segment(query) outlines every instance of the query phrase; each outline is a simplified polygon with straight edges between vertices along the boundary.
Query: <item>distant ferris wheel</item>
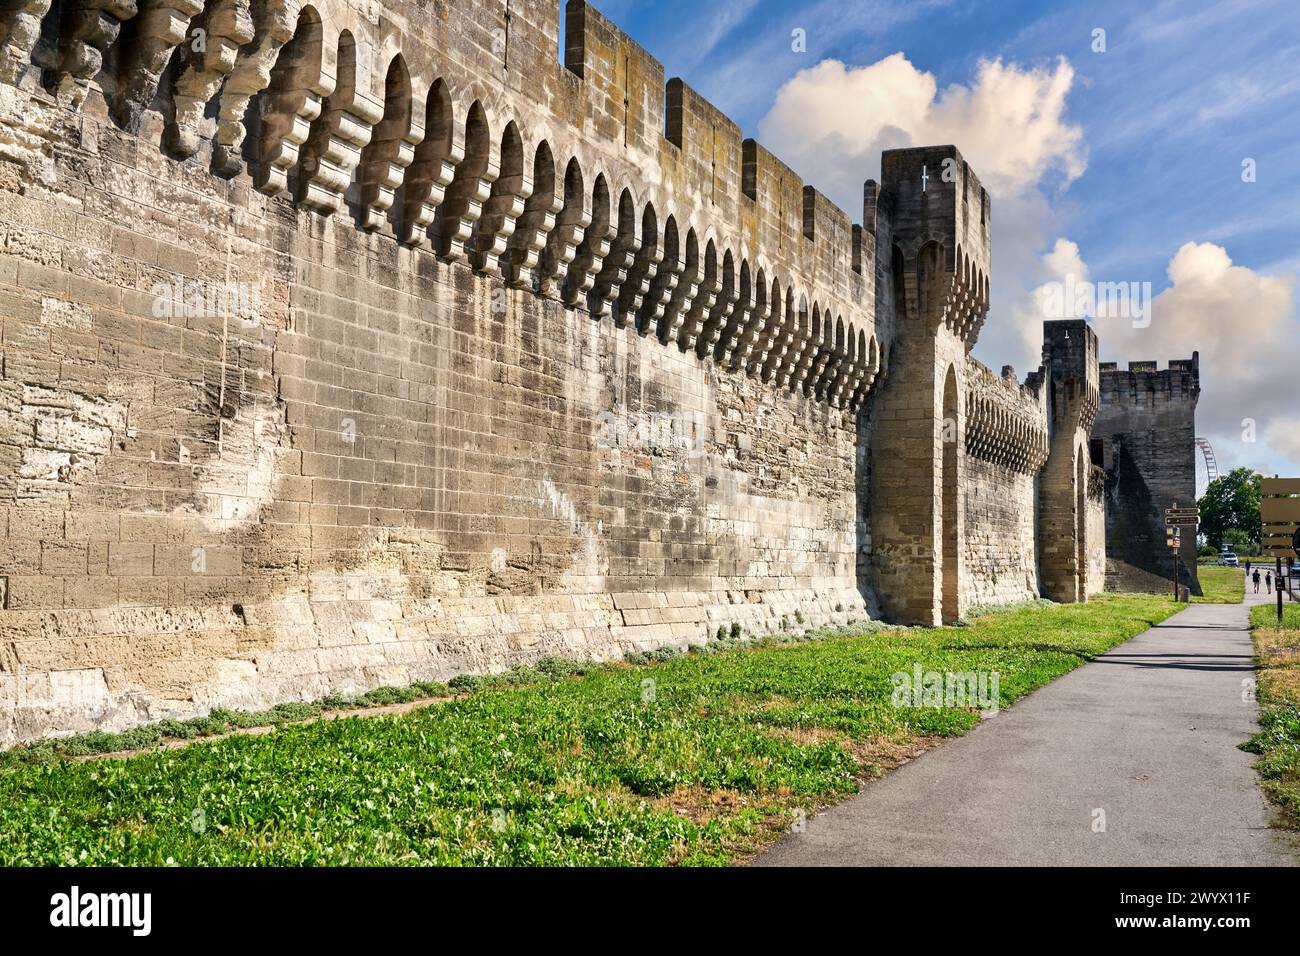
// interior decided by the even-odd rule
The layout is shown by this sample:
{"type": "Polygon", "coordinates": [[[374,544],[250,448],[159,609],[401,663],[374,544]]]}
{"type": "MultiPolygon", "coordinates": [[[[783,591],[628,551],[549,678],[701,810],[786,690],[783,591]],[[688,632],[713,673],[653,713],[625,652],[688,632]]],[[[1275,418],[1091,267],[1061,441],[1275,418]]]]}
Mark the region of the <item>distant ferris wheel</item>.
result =
{"type": "Polygon", "coordinates": [[[1195,439],[1195,446],[1202,452],[1207,476],[1207,485],[1217,479],[1218,475],[1217,462],[1213,448],[1207,439],[1199,437],[1195,439]]]}

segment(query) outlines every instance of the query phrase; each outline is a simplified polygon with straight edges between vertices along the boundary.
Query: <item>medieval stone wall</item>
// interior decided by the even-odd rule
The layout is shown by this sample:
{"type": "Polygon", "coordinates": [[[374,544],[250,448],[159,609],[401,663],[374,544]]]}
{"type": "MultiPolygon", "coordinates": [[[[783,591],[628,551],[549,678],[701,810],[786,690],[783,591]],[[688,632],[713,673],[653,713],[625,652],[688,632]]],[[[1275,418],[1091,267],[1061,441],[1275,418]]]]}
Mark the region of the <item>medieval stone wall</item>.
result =
{"type": "MultiPolygon", "coordinates": [[[[1196,503],[1195,464],[1195,410],[1199,394],[1199,354],[1188,360],[1170,360],[1166,369],[1158,369],[1155,361],[1130,362],[1126,371],[1113,362],[1101,365],[1101,403],[1093,433],[1105,470],[1107,532],[1112,545],[1108,553],[1108,588],[1114,590],[1173,590],[1173,559],[1166,544],[1164,510],[1177,504],[1186,507],[1196,503]]],[[[1179,553],[1179,579],[1198,594],[1195,530],[1185,527],[1179,553]]]]}
{"type": "Polygon", "coordinates": [[[861,249],[847,218],[678,81],[592,9],[573,3],[563,66],[553,4],[515,4],[508,24],[482,7],[213,2],[180,16],[207,32],[211,55],[199,56],[113,6],[85,14],[121,25],[102,50],[69,10],[7,87],[2,233],[3,377],[0,382],[0,576],[4,582],[0,744],[55,730],[122,727],[148,719],[503,668],[550,654],[599,657],[700,640],[737,622],[748,634],[847,620],[866,611],[855,568],[855,419],[881,363],[861,249]],[[103,65],[65,69],[68,49],[103,65]],[[141,78],[141,57],[151,50],[161,75],[141,78]],[[215,99],[218,121],[191,98],[215,99]]]}
{"type": "Polygon", "coordinates": [[[1039,518],[1038,524],[1040,577],[1044,596],[1058,601],[1077,602],[1100,590],[1103,584],[1089,573],[1099,567],[1096,556],[1099,543],[1095,534],[1099,524],[1094,513],[1101,501],[1088,490],[1094,483],[1089,439],[1099,404],[1098,338],[1085,320],[1057,320],[1044,323],[1043,366],[1028,379],[1031,386],[1042,391],[1047,410],[1048,456],[1038,484],[1039,518]]]}
{"type": "Polygon", "coordinates": [[[888,150],[882,158],[882,194],[878,198],[868,183],[868,206],[876,212],[878,260],[889,250],[895,333],[890,345],[889,372],[882,385],[872,445],[872,581],[885,615],[900,621],[929,625],[954,622],[961,617],[965,554],[964,510],[960,498],[965,487],[966,361],[988,311],[991,218],[987,193],[954,146],[888,150]]]}
{"type": "MultiPolygon", "coordinates": [[[[562,39],[556,3],[249,0],[0,0],[0,745],[47,734],[285,701],[507,667],[553,654],[596,657],[703,640],[721,628],[758,633],[847,621],[868,613],[929,624],[956,620],[967,607],[1034,596],[1049,553],[1074,554],[1083,536],[1099,547],[1098,510],[1079,520],[1078,444],[1095,380],[1095,352],[1045,347],[1044,365],[1022,386],[968,358],[988,311],[990,205],[977,177],[952,145],[889,151],[865,192],[861,226],[838,209],[585,2],[570,0],[562,39]]],[[[1049,594],[1077,601],[1093,591],[1091,565],[1057,561],[1049,594]]]]}
{"type": "Polygon", "coordinates": [[[1048,441],[1043,394],[1019,383],[1009,365],[999,376],[972,358],[967,359],[966,491],[964,497],[966,575],[962,582],[964,607],[983,606],[1027,600],[1039,596],[1037,532],[1037,475],[1048,457],[1048,441]]]}

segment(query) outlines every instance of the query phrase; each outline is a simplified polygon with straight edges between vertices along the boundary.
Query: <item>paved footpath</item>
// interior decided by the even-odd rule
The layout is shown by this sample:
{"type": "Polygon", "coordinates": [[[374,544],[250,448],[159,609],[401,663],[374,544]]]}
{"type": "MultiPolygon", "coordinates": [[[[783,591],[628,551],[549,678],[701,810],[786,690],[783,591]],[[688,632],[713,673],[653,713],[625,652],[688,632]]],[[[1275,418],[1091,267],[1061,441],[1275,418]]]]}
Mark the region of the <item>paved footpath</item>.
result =
{"type": "Polygon", "coordinates": [[[792,833],[754,862],[759,865],[1294,865],[1300,857],[1268,823],[1269,809],[1251,765],[1256,758],[1236,746],[1255,732],[1256,704],[1243,700],[1243,682],[1253,678],[1253,653],[1247,627],[1247,606],[1269,598],[1247,593],[1247,605],[1195,605],[1051,683],[957,739],[951,740],[865,787],[859,795],[809,820],[803,833],[792,833]],[[1105,832],[1093,832],[1098,810],[1104,811],[1105,832]]]}

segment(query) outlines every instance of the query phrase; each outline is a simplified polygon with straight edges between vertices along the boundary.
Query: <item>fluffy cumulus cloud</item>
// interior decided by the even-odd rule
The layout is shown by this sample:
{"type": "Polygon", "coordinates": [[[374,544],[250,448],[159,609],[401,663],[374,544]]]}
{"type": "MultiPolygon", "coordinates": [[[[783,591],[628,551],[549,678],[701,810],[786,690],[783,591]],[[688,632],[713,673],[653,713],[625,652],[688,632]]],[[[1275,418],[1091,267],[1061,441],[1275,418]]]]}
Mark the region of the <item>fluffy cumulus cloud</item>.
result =
{"type": "Polygon", "coordinates": [[[1083,130],[1067,118],[1067,102],[1075,71],[1063,57],[1046,66],[1026,67],[1000,60],[981,60],[970,83],[939,87],[935,77],[898,53],[857,68],[829,58],[795,75],[779,91],[770,110],[759,124],[759,140],[856,218],[861,214],[863,180],[879,176],[880,154],[884,149],[955,142],[993,197],[994,276],[992,314],[981,335],[979,354],[995,367],[1007,361],[1022,369],[1036,367],[1041,349],[1041,323],[1028,327],[1026,290],[1044,279],[1040,256],[1058,222],[1049,197],[1082,174],[1087,164],[1083,130]]]}
{"type": "MultiPolygon", "coordinates": [[[[1063,237],[1057,209],[1060,192],[1085,171],[1087,159],[1083,129],[1069,121],[1066,107],[1075,72],[1064,58],[1046,66],[1026,67],[997,60],[981,61],[971,82],[940,88],[935,78],[898,53],[859,68],[827,59],[786,81],[758,128],[762,142],[856,218],[860,214],[862,182],[879,175],[879,154],[887,148],[956,142],[993,197],[994,261],[993,306],[976,351],[992,366],[1013,362],[1022,374],[1040,362],[1042,320],[1059,317],[1047,305],[1066,283],[1084,284],[1108,278],[1093,276],[1077,244],[1063,237]]],[[[1233,263],[1225,247],[1191,241],[1177,250],[1168,263],[1169,286],[1153,299],[1139,301],[1148,314],[1135,316],[1101,303],[1084,309],[1102,337],[1103,358],[1118,360],[1187,358],[1195,348],[1202,355],[1202,395],[1198,408],[1198,430],[1215,444],[1222,468],[1239,465],[1300,474],[1300,403],[1285,387],[1300,380],[1296,367],[1300,328],[1296,313],[1294,275],[1269,276],[1233,263]]]]}
{"type": "MultiPolygon", "coordinates": [[[[1295,275],[1265,275],[1233,262],[1226,248],[1210,243],[1187,242],[1169,260],[1167,274],[1171,285],[1154,297],[1149,327],[1136,327],[1127,318],[1100,316],[1094,323],[1102,340],[1103,357],[1118,361],[1181,358],[1200,351],[1203,390],[1197,412],[1198,431],[1213,443],[1222,470],[1241,464],[1269,473],[1300,474],[1300,407],[1293,387],[1300,377],[1296,367],[1300,325],[1296,312],[1295,275]]],[[[1058,249],[1073,243],[1058,243],[1058,249]]]]}
{"type": "Polygon", "coordinates": [[[901,52],[865,66],[851,67],[829,58],[795,75],[781,88],[769,113],[759,122],[760,140],[850,212],[860,210],[862,181],[878,175],[880,151],[891,148],[955,142],[995,198],[1011,197],[1036,188],[1050,170],[1058,171],[1066,182],[1078,177],[1087,165],[1081,129],[1066,120],[1066,102],[1075,71],[1063,57],[1050,67],[1024,68],[997,60],[981,61],[971,85],[954,84],[940,91],[933,74],[917,69],[901,52]]]}
{"type": "MultiPolygon", "coordinates": [[[[1003,342],[1011,354],[1030,357],[1030,366],[1036,366],[1042,343],[1042,324],[1045,319],[1068,317],[1056,313],[1052,297],[1062,293],[1067,283],[1085,283],[1090,281],[1090,272],[1076,243],[1066,238],[1058,238],[1050,251],[1031,265],[1019,271],[1031,281],[1042,280],[1030,293],[1018,296],[1011,307],[1012,319],[1005,331],[1019,339],[1003,342]]],[[[1093,313],[1089,310],[1084,317],[1091,317],[1093,313]]]]}

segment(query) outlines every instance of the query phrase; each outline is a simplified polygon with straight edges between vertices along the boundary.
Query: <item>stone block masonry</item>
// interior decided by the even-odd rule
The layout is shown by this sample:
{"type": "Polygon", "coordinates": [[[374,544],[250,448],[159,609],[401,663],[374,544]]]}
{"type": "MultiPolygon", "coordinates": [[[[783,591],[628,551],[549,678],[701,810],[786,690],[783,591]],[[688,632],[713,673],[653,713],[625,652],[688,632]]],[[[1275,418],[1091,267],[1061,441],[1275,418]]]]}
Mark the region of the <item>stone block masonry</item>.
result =
{"type": "MultiPolygon", "coordinates": [[[[1093,434],[1094,452],[1105,468],[1106,524],[1113,546],[1108,554],[1107,587],[1115,590],[1172,592],[1174,571],[1172,556],[1166,542],[1164,510],[1175,505],[1186,507],[1196,504],[1195,449],[1195,411],[1199,395],[1199,354],[1194,352],[1191,359],[1169,361],[1166,369],[1158,369],[1156,361],[1135,361],[1122,371],[1116,362],[1101,365],[1100,407],[1093,434]]],[[[1197,574],[1197,540],[1193,527],[1184,528],[1178,555],[1180,581],[1198,595],[1201,591],[1197,574]]]]}
{"type": "Polygon", "coordinates": [[[0,118],[0,618],[0,745],[57,731],[125,727],[142,721],[503,668],[554,654],[602,658],[670,644],[684,646],[738,623],[748,634],[839,622],[867,613],[856,575],[854,415],[874,385],[882,354],[850,222],[680,81],[590,7],[571,3],[564,64],[558,60],[558,11],[553,3],[512,3],[508,21],[492,6],[198,1],[187,6],[90,4],[73,11],[22,8],[45,29],[8,29],[0,118]],[[204,30],[206,52],[185,40],[204,30]]]}
{"type": "Polygon", "coordinates": [[[1088,421],[1075,397],[1095,392],[1095,353],[1045,348],[1044,366],[1022,385],[969,359],[988,305],[990,199],[953,145],[890,151],[865,191],[861,225],[837,208],[586,3],[570,0],[563,39],[555,2],[428,4],[406,0],[92,0],[76,5],[0,0],[0,733],[0,746],[53,733],[100,728],[507,668],[554,654],[602,659],[666,645],[684,646],[736,625],[751,635],[880,615],[924,624],[955,620],[966,607],[1043,593],[1079,601],[1095,588],[1077,540],[1100,547],[1100,498],[1082,520],[1076,437],[1088,421]]]}
{"type": "Polygon", "coordinates": [[[1038,597],[1036,477],[1047,459],[1049,449],[1044,393],[1017,383],[1013,369],[1004,366],[1001,377],[968,356],[966,375],[967,386],[965,447],[968,475],[963,496],[965,527],[965,559],[969,573],[962,578],[963,607],[982,606],[1027,600],[1038,597]]]}

